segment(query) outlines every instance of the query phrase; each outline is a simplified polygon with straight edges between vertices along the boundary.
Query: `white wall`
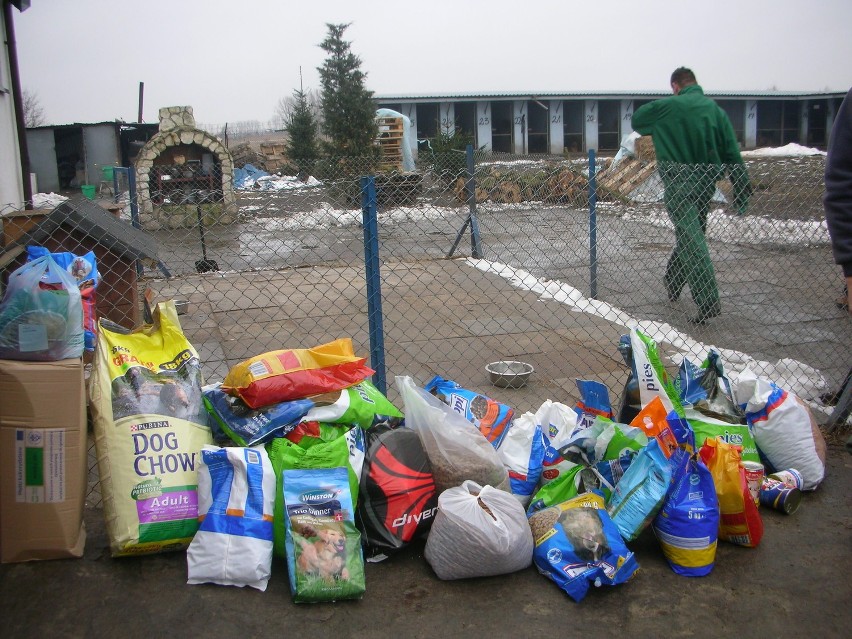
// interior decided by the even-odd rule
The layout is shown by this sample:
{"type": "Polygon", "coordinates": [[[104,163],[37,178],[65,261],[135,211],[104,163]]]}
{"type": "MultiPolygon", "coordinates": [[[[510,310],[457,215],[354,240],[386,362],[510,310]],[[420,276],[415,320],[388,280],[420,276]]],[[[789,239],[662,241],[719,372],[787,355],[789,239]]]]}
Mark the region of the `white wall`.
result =
{"type": "MultiPolygon", "coordinates": [[[[20,165],[20,156],[11,83],[11,76],[8,58],[8,52],[4,42],[0,56],[0,213],[5,212],[10,204],[19,209],[23,201],[23,190],[20,165]]],[[[5,22],[3,12],[0,10],[0,33],[5,34],[5,22]]]]}
{"type": "Polygon", "coordinates": [[[585,137],[587,150],[590,149],[598,150],[598,125],[597,100],[585,100],[585,137]]]}
{"type": "Polygon", "coordinates": [[[490,152],[492,149],[492,134],[491,111],[491,103],[488,101],[478,101],[476,104],[477,130],[476,135],[476,146],[485,148],[484,150],[490,152]]]}
{"type": "Polygon", "coordinates": [[[527,105],[525,100],[514,100],[513,105],[512,150],[512,154],[522,154],[526,153],[527,146],[526,123],[526,109],[527,105]]]}
{"type": "Polygon", "coordinates": [[[744,130],[745,148],[752,149],[756,147],[757,135],[757,101],[753,99],[746,100],[745,109],[746,117],[744,130]]]}
{"type": "Polygon", "coordinates": [[[562,110],[563,104],[562,100],[549,100],[549,137],[550,153],[554,155],[561,155],[564,151],[564,120],[562,110]]]}

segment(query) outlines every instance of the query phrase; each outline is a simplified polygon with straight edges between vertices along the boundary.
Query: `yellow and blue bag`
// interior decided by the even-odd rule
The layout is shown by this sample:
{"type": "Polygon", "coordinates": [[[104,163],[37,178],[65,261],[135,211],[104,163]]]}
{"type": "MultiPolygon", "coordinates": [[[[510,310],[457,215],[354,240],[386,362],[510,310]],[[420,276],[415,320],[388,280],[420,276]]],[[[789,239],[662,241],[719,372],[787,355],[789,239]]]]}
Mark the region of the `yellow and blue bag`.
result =
{"type": "Polygon", "coordinates": [[[712,475],[707,467],[697,456],[681,448],[676,451],[670,460],[672,467],[672,484],[663,505],[652,526],[666,559],[674,572],[684,576],[696,577],[708,575],[713,569],[717,545],[719,522],[719,504],[712,475]]]}

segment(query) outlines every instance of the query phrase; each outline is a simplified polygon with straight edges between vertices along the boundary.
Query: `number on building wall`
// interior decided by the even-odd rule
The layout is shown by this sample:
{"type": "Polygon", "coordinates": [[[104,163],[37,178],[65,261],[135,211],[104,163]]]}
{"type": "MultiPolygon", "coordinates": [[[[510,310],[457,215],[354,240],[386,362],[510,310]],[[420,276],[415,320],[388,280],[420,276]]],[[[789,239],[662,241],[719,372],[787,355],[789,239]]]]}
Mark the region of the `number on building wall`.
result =
{"type": "Polygon", "coordinates": [[[485,126],[490,125],[490,119],[487,117],[480,117],[479,120],[479,125],[481,126],[485,126]]]}
{"type": "Polygon", "coordinates": [[[553,115],[551,121],[551,123],[555,124],[559,124],[563,121],[561,115],[553,115]]]}

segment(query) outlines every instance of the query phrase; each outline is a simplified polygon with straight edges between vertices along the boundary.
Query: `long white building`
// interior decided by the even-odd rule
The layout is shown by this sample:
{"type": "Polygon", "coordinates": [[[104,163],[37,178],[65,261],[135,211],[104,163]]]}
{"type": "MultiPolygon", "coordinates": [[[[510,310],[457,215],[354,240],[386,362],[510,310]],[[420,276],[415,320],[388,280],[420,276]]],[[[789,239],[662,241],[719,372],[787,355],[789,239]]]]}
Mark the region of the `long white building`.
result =
{"type": "MultiPolygon", "coordinates": [[[[472,137],[475,145],[489,151],[523,155],[579,153],[592,149],[605,152],[617,150],[623,137],[632,131],[630,123],[634,109],[647,102],[671,94],[648,92],[570,92],[566,93],[540,92],[532,93],[465,94],[407,94],[374,96],[380,107],[393,109],[410,118],[414,133],[408,141],[416,152],[417,141],[436,137],[439,133],[459,131],[472,137]]],[[[760,92],[707,92],[707,96],[716,100],[729,116],[742,149],[749,149],[793,143],[825,149],[835,112],[846,93],[760,92]]]]}

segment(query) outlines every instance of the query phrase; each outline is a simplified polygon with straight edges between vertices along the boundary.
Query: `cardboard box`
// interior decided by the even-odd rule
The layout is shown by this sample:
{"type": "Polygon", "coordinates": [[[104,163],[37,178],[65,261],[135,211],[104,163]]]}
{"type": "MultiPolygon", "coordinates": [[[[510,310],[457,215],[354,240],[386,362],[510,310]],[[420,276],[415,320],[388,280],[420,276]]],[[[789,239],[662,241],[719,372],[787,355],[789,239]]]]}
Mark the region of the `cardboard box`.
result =
{"type": "Polygon", "coordinates": [[[87,483],[87,427],[83,364],[80,358],[52,362],[33,362],[0,360],[0,563],[82,556],[86,538],[83,516],[87,483]]]}

